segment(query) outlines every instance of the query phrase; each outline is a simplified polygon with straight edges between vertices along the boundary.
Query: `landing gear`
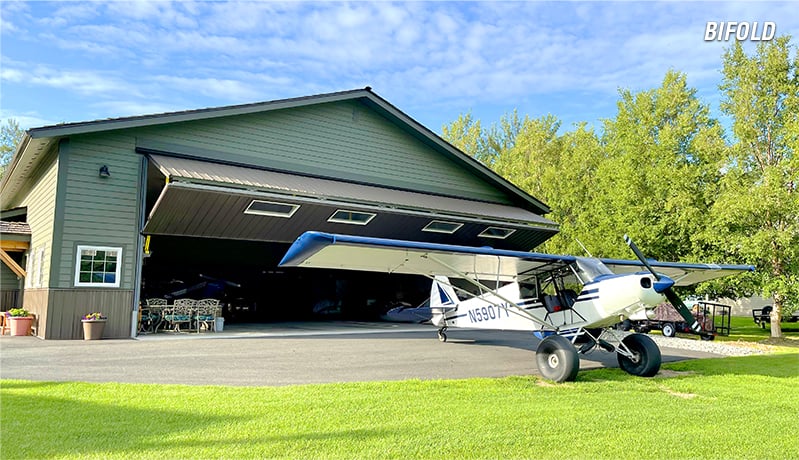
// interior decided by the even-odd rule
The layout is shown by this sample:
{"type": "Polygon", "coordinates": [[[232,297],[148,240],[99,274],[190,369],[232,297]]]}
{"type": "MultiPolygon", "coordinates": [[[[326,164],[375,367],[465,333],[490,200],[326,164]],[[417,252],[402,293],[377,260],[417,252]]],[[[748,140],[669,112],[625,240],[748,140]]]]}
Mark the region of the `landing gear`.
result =
{"type": "Polygon", "coordinates": [[[538,347],[536,354],[536,359],[539,370],[544,378],[557,382],[574,381],[579,370],[579,359],[577,351],[570,341],[564,337],[559,335],[553,335],[544,339],[538,347]]]}
{"type": "Polygon", "coordinates": [[[659,348],[651,338],[642,334],[632,334],[622,339],[622,343],[617,350],[617,357],[620,367],[629,374],[645,377],[651,377],[658,373],[661,363],[661,354],[659,348]]]}
{"type": "Polygon", "coordinates": [[[438,338],[440,342],[446,342],[447,340],[447,336],[445,332],[447,328],[445,327],[443,327],[438,330],[438,338]]]}

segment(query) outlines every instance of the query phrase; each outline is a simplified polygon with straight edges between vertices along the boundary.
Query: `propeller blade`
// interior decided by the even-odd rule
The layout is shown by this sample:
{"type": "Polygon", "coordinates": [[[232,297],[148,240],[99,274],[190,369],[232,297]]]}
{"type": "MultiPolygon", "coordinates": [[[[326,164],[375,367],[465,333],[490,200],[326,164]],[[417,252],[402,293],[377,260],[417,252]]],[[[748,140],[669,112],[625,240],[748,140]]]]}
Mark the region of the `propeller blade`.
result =
{"type": "Polygon", "coordinates": [[[685,304],[682,301],[678,295],[670,288],[664,291],[663,293],[671,304],[684,319],[687,325],[689,325],[692,330],[698,333],[702,331],[702,327],[685,304]]]}
{"type": "Polygon", "coordinates": [[[644,265],[654,276],[656,280],[660,281],[660,275],[656,273],[646,259],[643,254],[637,246],[626,233],[624,236],[625,241],[638,258],[644,265]]]}

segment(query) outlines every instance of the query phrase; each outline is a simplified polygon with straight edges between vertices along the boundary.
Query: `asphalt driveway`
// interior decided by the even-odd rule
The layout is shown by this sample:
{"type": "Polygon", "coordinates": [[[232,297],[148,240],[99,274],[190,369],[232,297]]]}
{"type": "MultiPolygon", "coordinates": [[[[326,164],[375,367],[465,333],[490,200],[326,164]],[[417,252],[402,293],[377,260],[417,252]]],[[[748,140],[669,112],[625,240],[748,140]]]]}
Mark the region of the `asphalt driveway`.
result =
{"type": "MultiPolygon", "coordinates": [[[[0,337],[0,378],[46,381],[114,382],[207,385],[266,386],[337,382],[420,379],[447,379],[520,375],[538,375],[534,352],[540,342],[529,333],[513,332],[449,330],[447,343],[440,343],[436,338],[435,328],[429,326],[374,323],[290,323],[285,324],[229,327],[221,334],[158,334],[137,339],[86,341],[46,341],[33,337],[0,337]]],[[[602,367],[618,367],[615,354],[595,352],[581,357],[580,370],[602,367]]],[[[720,355],[662,347],[663,362],[720,355]]]]}

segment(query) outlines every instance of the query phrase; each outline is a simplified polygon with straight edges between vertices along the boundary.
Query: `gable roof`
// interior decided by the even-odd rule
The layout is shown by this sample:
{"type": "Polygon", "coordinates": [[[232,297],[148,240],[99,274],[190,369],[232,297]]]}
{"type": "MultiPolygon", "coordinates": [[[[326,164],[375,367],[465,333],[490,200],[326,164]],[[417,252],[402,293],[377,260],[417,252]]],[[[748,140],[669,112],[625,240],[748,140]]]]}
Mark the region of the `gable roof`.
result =
{"type": "Polygon", "coordinates": [[[523,191],[473,158],[467,155],[375,93],[368,86],[363,89],[359,89],[263,102],[156,114],[52,125],[28,130],[19,145],[5,176],[0,184],[0,208],[5,208],[21,189],[33,170],[36,163],[62,139],[75,135],[216,118],[270,111],[347,100],[358,100],[433,149],[472,171],[479,177],[506,192],[510,199],[518,206],[539,214],[545,214],[551,211],[546,204],[523,191]]]}

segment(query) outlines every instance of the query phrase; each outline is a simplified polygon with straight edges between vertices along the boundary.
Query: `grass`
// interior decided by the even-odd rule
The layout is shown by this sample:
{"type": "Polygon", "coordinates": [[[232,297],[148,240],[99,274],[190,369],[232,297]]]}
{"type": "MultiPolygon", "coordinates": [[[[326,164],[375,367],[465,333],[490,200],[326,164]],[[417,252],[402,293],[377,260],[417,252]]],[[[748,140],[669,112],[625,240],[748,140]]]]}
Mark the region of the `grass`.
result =
{"type": "Polygon", "coordinates": [[[632,377],[615,368],[581,372],[576,382],[554,385],[534,377],[429,381],[380,382],[279,387],[247,387],[66,383],[4,380],[0,382],[2,425],[0,455],[2,459],[273,458],[637,458],[669,458],[782,459],[799,457],[799,350],[772,354],[718,359],[694,360],[665,365],[659,377],[651,379],[632,377]]]}

